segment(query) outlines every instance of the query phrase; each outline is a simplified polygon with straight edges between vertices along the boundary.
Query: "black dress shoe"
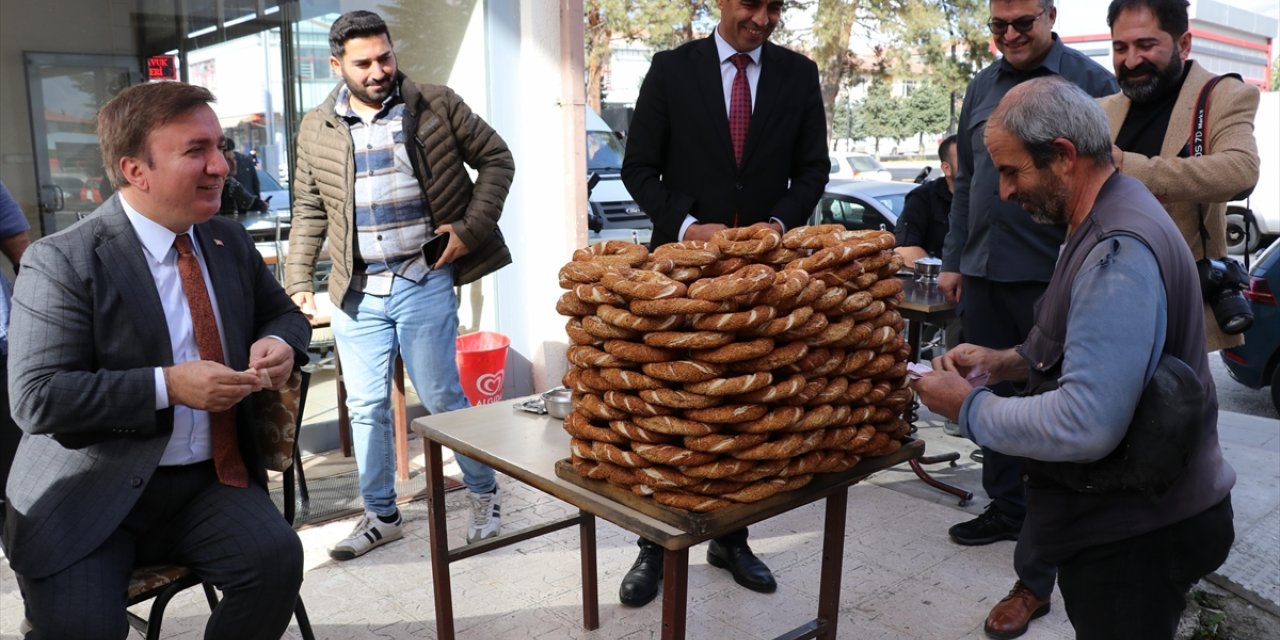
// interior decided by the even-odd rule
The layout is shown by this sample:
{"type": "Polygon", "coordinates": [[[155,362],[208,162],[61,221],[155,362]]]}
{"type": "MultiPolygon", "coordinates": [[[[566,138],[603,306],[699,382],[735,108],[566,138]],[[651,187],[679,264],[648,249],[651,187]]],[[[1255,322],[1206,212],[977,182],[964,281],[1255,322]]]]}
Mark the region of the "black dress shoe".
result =
{"type": "Polygon", "coordinates": [[[639,543],[640,551],[634,564],[621,581],[619,597],[622,604],[633,607],[641,607],[652,601],[658,593],[658,585],[662,577],[664,551],[661,547],[641,539],[639,543]]]}
{"type": "Polygon", "coordinates": [[[769,568],[755,556],[747,544],[723,546],[716,540],[711,540],[707,553],[707,562],[713,566],[730,571],[737,583],[751,590],[763,593],[776,592],[777,584],[769,568]]]}
{"type": "Polygon", "coordinates": [[[993,504],[987,507],[983,514],[972,520],[954,525],[949,530],[949,536],[957,544],[972,546],[988,544],[1003,540],[1017,540],[1022,526],[1022,520],[1010,517],[999,512],[993,504]]]}

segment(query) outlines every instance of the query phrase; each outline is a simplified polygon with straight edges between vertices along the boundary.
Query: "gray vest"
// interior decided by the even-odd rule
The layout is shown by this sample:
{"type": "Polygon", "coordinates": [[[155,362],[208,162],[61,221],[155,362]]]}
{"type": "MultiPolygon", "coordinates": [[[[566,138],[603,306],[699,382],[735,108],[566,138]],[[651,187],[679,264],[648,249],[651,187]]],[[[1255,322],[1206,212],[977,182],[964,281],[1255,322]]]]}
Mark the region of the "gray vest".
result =
{"type": "Polygon", "coordinates": [[[1198,276],[1188,247],[1160,204],[1139,181],[1115,172],[1104,184],[1089,215],[1069,236],[1047,290],[1035,307],[1035,325],[1019,351],[1031,368],[1026,389],[1046,389],[1060,375],[1071,302],[1071,288],[1090,251],[1107,238],[1125,234],[1141,241],[1154,253],[1159,267],[1164,287],[1168,304],[1166,340],[1162,350],[1188,364],[1203,383],[1206,397],[1201,439],[1190,457],[1185,473],[1167,490],[1156,495],[1128,492],[1097,494],[1079,494],[1056,483],[1033,462],[1028,462],[1027,494],[1028,510],[1025,531],[1051,560],[1060,560],[1082,548],[1132,537],[1172,524],[1212,507],[1226,497],[1234,481],[1234,473],[1222,460],[1216,431],[1218,403],[1204,345],[1204,321],[1198,276]]]}

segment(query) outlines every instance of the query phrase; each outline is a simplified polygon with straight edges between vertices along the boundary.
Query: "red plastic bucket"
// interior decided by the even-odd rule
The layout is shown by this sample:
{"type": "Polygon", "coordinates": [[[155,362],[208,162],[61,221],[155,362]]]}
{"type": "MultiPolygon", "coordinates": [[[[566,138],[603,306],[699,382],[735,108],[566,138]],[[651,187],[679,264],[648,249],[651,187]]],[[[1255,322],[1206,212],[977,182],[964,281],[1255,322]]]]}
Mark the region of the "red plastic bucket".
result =
{"type": "Polygon", "coordinates": [[[506,355],[510,340],[507,336],[494,332],[481,331],[459,336],[456,343],[456,357],[462,387],[467,398],[473,406],[493,403],[501,399],[504,385],[506,355]]]}

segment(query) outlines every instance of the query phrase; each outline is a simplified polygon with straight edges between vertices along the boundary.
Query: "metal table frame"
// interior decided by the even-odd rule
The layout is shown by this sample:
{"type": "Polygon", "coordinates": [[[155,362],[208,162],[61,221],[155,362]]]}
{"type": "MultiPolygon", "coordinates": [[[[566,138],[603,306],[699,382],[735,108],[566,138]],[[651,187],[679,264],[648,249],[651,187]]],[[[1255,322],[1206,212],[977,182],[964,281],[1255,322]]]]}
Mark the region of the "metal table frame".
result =
{"type": "Polygon", "coordinates": [[[579,528],[583,582],[583,624],[588,631],[599,627],[595,518],[600,517],[660,545],[664,550],[661,638],[665,640],[685,639],[688,586],[688,548],[724,533],[822,499],[825,510],[817,617],[780,636],[779,640],[836,639],[839,614],[848,488],[873,472],[915,458],[923,449],[923,442],[913,441],[895,454],[865,462],[845,473],[819,475],[809,486],[736,509],[732,517],[696,535],[555,475],[555,462],[567,456],[569,438],[557,420],[512,410],[512,400],[416,419],[411,428],[425,439],[431,564],[438,639],[452,640],[455,636],[452,602],[450,564],[464,559],[575,525],[579,528]],[[442,451],[444,446],[484,463],[509,476],[575,506],[579,513],[450,550],[447,539],[442,451]]]}

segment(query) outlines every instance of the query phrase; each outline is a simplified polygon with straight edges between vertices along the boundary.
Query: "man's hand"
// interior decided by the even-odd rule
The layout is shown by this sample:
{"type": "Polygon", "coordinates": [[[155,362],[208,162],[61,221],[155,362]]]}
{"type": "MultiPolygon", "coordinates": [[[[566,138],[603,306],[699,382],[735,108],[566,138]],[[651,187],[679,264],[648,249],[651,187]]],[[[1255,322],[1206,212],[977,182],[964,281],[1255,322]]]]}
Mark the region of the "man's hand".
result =
{"type": "Polygon", "coordinates": [[[1018,382],[1026,379],[1027,375],[1026,363],[1015,349],[996,350],[965,343],[948,350],[945,354],[934,359],[932,365],[935,371],[953,372],[971,384],[985,374],[990,376],[980,384],[994,384],[1005,381],[1013,381],[1018,382]]]}
{"type": "Polygon", "coordinates": [[[710,241],[713,235],[719,231],[728,228],[726,225],[715,223],[696,223],[689,226],[681,240],[688,241],[710,241]]]}
{"type": "Polygon", "coordinates": [[[461,239],[458,234],[452,232],[452,226],[449,224],[444,224],[435,228],[436,233],[449,233],[449,238],[446,247],[442,253],[439,260],[432,268],[437,269],[453,262],[469,253],[469,249],[461,239]]]}
{"type": "Polygon", "coordinates": [[[894,249],[894,252],[901,256],[906,268],[914,270],[914,264],[915,260],[928,257],[928,253],[920,246],[899,246],[894,249]]]}
{"type": "Polygon", "coordinates": [[[317,309],[313,292],[299,292],[292,295],[291,298],[300,309],[306,318],[314,324],[315,318],[317,313],[317,309]]]}
{"type": "Polygon", "coordinates": [[[970,383],[954,371],[943,371],[935,369],[909,384],[919,395],[921,402],[932,411],[953,422],[959,422],[959,412],[966,398],[973,388],[970,383]]]}
{"type": "Polygon", "coordinates": [[[943,271],[939,274],[938,284],[939,290],[943,293],[947,300],[954,303],[958,303],[962,295],[962,277],[960,273],[943,271]]]}
{"type": "Polygon", "coordinates": [[[237,372],[224,365],[210,361],[201,360],[182,363],[164,369],[164,376],[168,392],[170,405],[180,405],[211,412],[218,412],[230,409],[250,394],[263,388],[262,381],[259,376],[251,372],[237,372]]]}
{"type": "Polygon", "coordinates": [[[278,389],[286,383],[293,369],[294,359],[293,349],[282,340],[271,337],[265,337],[258,340],[250,346],[249,358],[250,374],[255,370],[264,370],[269,375],[270,383],[263,382],[263,387],[271,389],[278,389]]]}

